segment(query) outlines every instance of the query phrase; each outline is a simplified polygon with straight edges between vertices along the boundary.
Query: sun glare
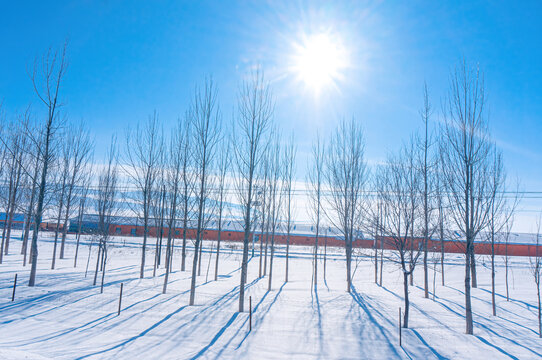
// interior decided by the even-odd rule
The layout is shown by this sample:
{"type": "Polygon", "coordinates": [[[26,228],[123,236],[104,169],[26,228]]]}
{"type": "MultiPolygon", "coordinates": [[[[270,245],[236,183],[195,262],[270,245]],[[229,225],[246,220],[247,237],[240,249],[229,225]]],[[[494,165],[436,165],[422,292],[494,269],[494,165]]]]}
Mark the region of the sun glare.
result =
{"type": "Polygon", "coordinates": [[[295,46],[295,52],[292,69],[297,78],[316,94],[319,94],[324,88],[332,86],[336,87],[338,82],[343,78],[343,71],[347,66],[348,61],[346,52],[339,38],[326,33],[306,36],[303,41],[295,46]]]}

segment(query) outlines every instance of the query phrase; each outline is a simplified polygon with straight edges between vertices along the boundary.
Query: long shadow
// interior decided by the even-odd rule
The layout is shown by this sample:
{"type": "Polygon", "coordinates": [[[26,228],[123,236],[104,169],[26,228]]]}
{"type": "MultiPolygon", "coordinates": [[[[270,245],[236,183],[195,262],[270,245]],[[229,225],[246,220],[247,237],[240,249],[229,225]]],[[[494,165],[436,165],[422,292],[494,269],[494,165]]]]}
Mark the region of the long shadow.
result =
{"type": "MultiPolygon", "coordinates": [[[[243,322],[239,326],[237,330],[224,345],[216,355],[215,359],[219,359],[222,354],[228,347],[231,343],[237,336],[244,327],[245,329],[245,325],[249,318],[245,318],[243,322]]],[[[255,331],[265,316],[276,301],[281,293],[283,288],[286,283],[284,283],[279,290],[265,312],[264,312],[262,316],[256,318],[253,324],[253,329],[255,331]]],[[[270,292],[271,291],[267,291],[264,295],[256,305],[253,310],[253,314],[259,314],[258,309],[265,299],[270,292]]],[[[248,330],[245,335],[238,345],[235,349],[238,350],[247,338],[250,333],[248,330]]]]}
{"type": "MultiPolygon", "coordinates": [[[[499,334],[488,326],[478,321],[474,320],[473,321],[474,324],[482,328],[488,332],[500,338],[508,341],[542,358],[542,354],[535,351],[524,345],[523,345],[512,339],[503,335],[499,334]]],[[[435,302],[450,311],[462,318],[466,316],[453,309],[449,306],[445,304],[441,301],[435,300],[435,302]]],[[[452,302],[455,305],[464,310],[463,306],[454,302],[452,302]]],[[[485,344],[490,342],[484,341],[485,344]]],[[[513,355],[506,354],[511,357],[513,355]]],[[[436,297],[436,299],[441,299],[437,297],[436,297]]]]}
{"type": "MultiPolygon", "coordinates": [[[[86,327],[89,329],[94,328],[116,318],[110,313],[79,326],[68,329],[58,333],[54,333],[42,339],[33,339],[31,343],[46,341],[66,335],[75,331],[80,331],[86,327]]],[[[68,305],[72,305],[87,298],[94,296],[98,296],[101,294],[90,294],[87,296],[83,297],[71,302],[48,309],[38,313],[27,316],[24,318],[34,317],[63,307],[68,305]]],[[[154,299],[162,294],[160,293],[134,303],[123,309],[125,311],[143,303],[154,299]]],[[[176,297],[189,292],[189,290],[186,290],[163,301],[159,302],[143,311],[146,312],[162,304],[171,300],[176,297]]],[[[116,322],[109,327],[103,329],[107,330],[120,325],[130,319],[124,319],[124,320],[116,322]]],[[[106,286],[110,286],[123,281],[128,281],[126,280],[116,280],[103,285],[106,286]]],[[[107,305],[108,303],[117,302],[116,297],[111,300],[99,306],[107,305]]],[[[144,288],[131,293],[130,296],[148,289],[144,288]]],[[[198,287],[205,285],[212,281],[210,281],[199,284],[195,286],[198,287]]],[[[97,288],[94,286],[90,287],[86,287],[82,289],[75,289],[79,291],[84,289],[97,288]]],[[[16,319],[12,320],[2,322],[7,323],[15,321],[16,319]]],[[[42,301],[48,300],[45,297],[42,301]]],[[[141,279],[131,279],[137,281],[141,279]]]]}
{"type": "Polygon", "coordinates": [[[449,359],[441,355],[434,348],[430,346],[420,334],[416,330],[412,329],[409,330],[428,348],[438,359],[442,360],[446,360],[449,359]]]}
{"type": "MultiPolygon", "coordinates": [[[[530,304],[527,302],[509,297],[509,302],[513,303],[517,303],[525,305],[528,308],[532,308],[533,310],[537,310],[537,306],[535,305],[530,304]]],[[[503,295],[496,292],[495,294],[496,296],[501,298],[506,299],[506,296],[503,295]]],[[[477,288],[480,290],[488,293],[492,293],[490,291],[482,288],[477,288]]]]}
{"type": "Polygon", "coordinates": [[[515,360],[519,360],[520,359],[508,353],[501,348],[491,343],[480,336],[474,336],[477,338],[482,342],[487,345],[494,348],[503,354],[515,360]]]}
{"type": "Polygon", "coordinates": [[[144,336],[149,332],[157,327],[166,321],[170,319],[170,318],[183,310],[189,306],[185,305],[172,312],[166,316],[161,320],[157,322],[140,333],[110,348],[109,348],[82,356],[76,359],[84,359],[92,356],[101,354],[120,348],[122,348],[128,344],[144,336]]]}
{"type": "Polygon", "coordinates": [[[400,355],[395,347],[391,342],[381,325],[377,321],[373,314],[373,310],[382,317],[382,318],[388,322],[391,322],[373,307],[368,304],[366,304],[364,300],[360,294],[356,290],[354,285],[352,283],[351,288],[351,292],[350,294],[353,300],[359,305],[361,309],[363,309],[369,319],[379,331],[382,336],[386,341],[388,345],[389,350],[394,353],[398,358],[400,355]],[[368,308],[371,307],[371,309],[368,308]]]}
{"type": "Polygon", "coordinates": [[[235,312],[228,321],[219,331],[213,338],[210,343],[209,343],[203,348],[194,356],[190,359],[194,360],[197,359],[203,355],[222,335],[233,323],[239,314],[238,312],[235,312]]]}
{"type": "Polygon", "coordinates": [[[323,332],[322,319],[321,308],[319,298],[317,285],[314,288],[314,297],[316,304],[316,310],[318,319],[317,323],[318,325],[318,329],[319,351],[319,355],[322,356],[324,352],[323,345],[323,332]]]}
{"type": "MultiPolygon", "coordinates": [[[[254,331],[257,331],[257,329],[263,321],[266,316],[270,311],[273,306],[276,302],[280,295],[286,283],[284,283],[279,289],[272,300],[267,307],[266,310],[261,312],[261,316],[258,316],[255,320],[253,326],[254,331]]],[[[219,353],[220,355],[223,351],[231,342],[237,335],[249,319],[245,319],[245,320],[239,328],[239,329],[226,344],[219,353]]],[[[258,303],[254,309],[254,313],[256,313],[259,307],[263,302],[266,297],[269,293],[269,291],[267,291],[262,298],[258,303]]],[[[239,344],[237,345],[236,350],[238,350],[242,345],[247,338],[250,333],[248,331],[241,340],[239,344]]]]}
{"type": "MultiPolygon", "coordinates": [[[[231,290],[200,311],[198,312],[189,320],[175,329],[175,333],[170,334],[170,338],[175,336],[180,330],[189,325],[198,327],[201,324],[205,323],[208,318],[213,315],[211,313],[208,315],[203,317],[199,322],[195,324],[195,320],[202,316],[206,311],[214,309],[219,305],[219,303],[223,301],[227,302],[233,299],[235,295],[239,293],[239,286],[236,286],[231,290]]],[[[245,290],[256,284],[260,279],[256,279],[245,286],[245,290]]]]}

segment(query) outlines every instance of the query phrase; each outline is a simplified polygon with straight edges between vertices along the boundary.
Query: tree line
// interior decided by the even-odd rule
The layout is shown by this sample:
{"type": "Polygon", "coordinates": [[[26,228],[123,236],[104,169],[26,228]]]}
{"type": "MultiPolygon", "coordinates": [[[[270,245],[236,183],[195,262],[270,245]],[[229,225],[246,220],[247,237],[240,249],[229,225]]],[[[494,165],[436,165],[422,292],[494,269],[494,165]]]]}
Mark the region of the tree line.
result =
{"type": "MultiPolygon", "coordinates": [[[[161,267],[165,273],[162,291],[166,293],[170,274],[176,261],[182,271],[192,271],[189,305],[195,305],[198,276],[202,274],[203,234],[213,220],[219,231],[207,264],[207,278],[214,255],[214,280],[220,273],[221,236],[226,219],[235,217],[243,229],[242,258],[239,284],[239,311],[243,312],[249,260],[258,254],[258,277],[268,277],[268,289],[272,290],[275,243],[278,230],[286,234],[285,283],[289,280],[290,238],[295,225],[296,147],[294,135],[284,136],[274,118],[275,101],[270,84],[261,70],[255,71],[239,85],[236,110],[231,121],[223,119],[218,98],[218,89],[212,78],[206,78],[195,88],[188,108],[171,129],[165,129],[156,112],[124,133],[122,139],[112,138],[104,160],[97,166],[91,129],[83,122],[69,121],[62,110],[63,82],[68,67],[66,46],[57,51],[51,50],[36,60],[29,75],[39,107],[45,115],[35,118],[30,107],[9,121],[2,115],[0,154],[1,201],[6,217],[3,224],[0,263],[9,250],[15,213],[24,213],[21,253],[24,265],[30,264],[29,286],[35,286],[37,274],[39,230],[45,214],[55,222],[51,269],[55,268],[56,258],[65,259],[68,226],[75,218],[76,234],[74,268],[78,262],[81,228],[85,215],[92,213],[98,226],[89,243],[87,273],[92,253],[96,253],[94,285],[100,274],[102,292],[107,268],[112,226],[117,216],[134,213],[141,221],[143,228],[139,276],[145,278],[149,260],[153,262],[152,277],[161,267]],[[181,227],[180,244],[175,246],[175,231],[181,227]],[[158,229],[152,243],[150,228],[158,229]],[[176,246],[181,249],[178,260],[173,250],[176,246]],[[194,238],[188,236],[188,228],[194,229],[194,238]],[[188,250],[188,242],[193,242],[193,253],[188,250]],[[260,244],[250,247],[256,236],[260,244]]],[[[445,285],[445,240],[455,240],[464,250],[465,282],[465,325],[467,334],[473,334],[471,287],[477,287],[475,241],[491,242],[492,308],[495,316],[495,243],[508,241],[519,196],[504,196],[511,189],[504,166],[502,152],[491,138],[483,74],[477,67],[461,62],[451,73],[449,89],[437,122],[427,86],[423,87],[420,116],[421,131],[413,133],[397,151],[389,153],[384,163],[370,168],[367,163],[362,122],[356,119],[342,120],[328,137],[318,135],[312,145],[311,158],[304,181],[308,195],[308,211],[315,235],[311,287],[318,287],[319,240],[330,226],[338,229],[344,242],[346,291],[352,292],[352,279],[357,267],[353,243],[369,234],[373,239],[374,282],[382,287],[383,263],[396,265],[402,271],[405,303],[403,326],[409,327],[409,288],[418,265],[422,267],[425,298],[431,294],[430,273],[433,268],[433,296],[437,271],[445,285]]],[[[538,290],[541,268],[538,256],[532,263],[538,290]]],[[[506,265],[506,285],[508,299],[508,269],[506,265]]]]}

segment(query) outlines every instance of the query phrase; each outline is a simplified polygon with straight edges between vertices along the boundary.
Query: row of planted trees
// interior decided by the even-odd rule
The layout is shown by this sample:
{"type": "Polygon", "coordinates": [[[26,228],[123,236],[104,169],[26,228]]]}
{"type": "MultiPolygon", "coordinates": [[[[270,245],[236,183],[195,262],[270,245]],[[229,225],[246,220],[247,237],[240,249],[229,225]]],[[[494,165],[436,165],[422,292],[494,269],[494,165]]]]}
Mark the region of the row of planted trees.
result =
{"type": "MultiPolygon", "coordinates": [[[[103,164],[93,167],[93,144],[88,127],[68,121],[60,111],[62,83],[67,67],[65,46],[60,52],[50,52],[36,62],[30,78],[44,113],[37,121],[30,108],[13,121],[3,120],[0,158],[1,198],[6,217],[3,227],[1,259],[8,251],[15,213],[24,213],[22,251],[25,266],[28,252],[31,265],[29,285],[35,285],[38,254],[38,231],[44,215],[54,223],[54,241],[51,268],[55,269],[55,260],[66,256],[66,236],[70,220],[77,219],[77,237],[74,260],[76,267],[81,229],[85,214],[91,213],[98,227],[89,243],[88,270],[93,244],[96,254],[94,284],[100,272],[103,287],[109,253],[111,226],[122,215],[135,214],[143,227],[139,277],[145,277],[149,254],[154,254],[152,276],[162,267],[165,273],[163,287],[165,294],[174,262],[180,263],[182,272],[189,269],[189,251],[192,247],[190,305],[195,304],[197,276],[201,275],[204,233],[211,225],[218,230],[218,241],[213,246],[215,281],[220,273],[221,234],[226,221],[237,221],[244,231],[239,293],[239,311],[243,311],[250,256],[255,255],[254,238],[259,242],[258,277],[268,276],[268,289],[272,289],[275,242],[278,231],[286,235],[285,282],[288,282],[290,239],[295,219],[296,146],[293,135],[284,141],[273,119],[275,102],[269,86],[260,70],[254,73],[239,86],[236,111],[231,122],[222,118],[216,85],[209,78],[196,88],[188,108],[172,129],[165,130],[156,112],[124,133],[124,142],[113,136],[103,164]],[[150,240],[151,229],[155,229],[154,244],[150,240]],[[174,248],[180,248],[180,257],[176,258],[174,248]]],[[[360,122],[355,119],[342,121],[327,139],[318,136],[312,147],[312,159],[307,169],[306,190],[314,234],[313,287],[318,285],[318,245],[327,225],[338,229],[345,245],[347,291],[352,292],[354,241],[369,233],[374,239],[374,280],[381,286],[384,258],[397,263],[403,274],[405,309],[403,325],[408,326],[409,290],[417,264],[423,264],[424,293],[429,298],[429,264],[440,262],[443,285],[445,281],[444,265],[445,239],[457,239],[465,254],[465,289],[466,333],[473,333],[471,287],[476,287],[475,239],[491,241],[492,301],[495,315],[495,243],[503,233],[509,233],[518,197],[507,198],[507,182],[500,151],[490,138],[483,79],[479,71],[463,63],[452,73],[450,88],[437,126],[425,86],[421,116],[424,129],[404,143],[398,152],[389,154],[385,162],[369,171],[364,154],[364,138],[360,122]]],[[[209,256],[207,275],[212,264],[209,256]]]]}

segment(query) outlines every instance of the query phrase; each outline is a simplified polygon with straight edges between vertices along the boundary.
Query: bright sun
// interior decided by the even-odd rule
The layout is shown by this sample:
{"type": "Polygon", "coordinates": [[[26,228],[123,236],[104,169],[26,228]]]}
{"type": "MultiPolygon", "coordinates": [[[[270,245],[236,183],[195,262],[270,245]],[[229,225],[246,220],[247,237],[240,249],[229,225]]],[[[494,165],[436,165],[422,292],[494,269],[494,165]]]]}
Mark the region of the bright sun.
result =
{"type": "Polygon", "coordinates": [[[306,86],[316,94],[318,94],[325,88],[331,86],[336,87],[338,81],[342,80],[344,71],[348,63],[348,56],[338,37],[326,33],[305,36],[302,42],[295,45],[295,52],[292,69],[297,78],[303,82],[306,86]]]}

